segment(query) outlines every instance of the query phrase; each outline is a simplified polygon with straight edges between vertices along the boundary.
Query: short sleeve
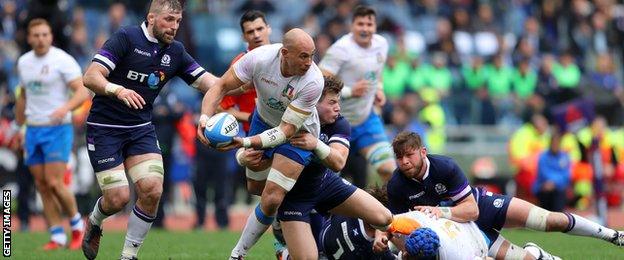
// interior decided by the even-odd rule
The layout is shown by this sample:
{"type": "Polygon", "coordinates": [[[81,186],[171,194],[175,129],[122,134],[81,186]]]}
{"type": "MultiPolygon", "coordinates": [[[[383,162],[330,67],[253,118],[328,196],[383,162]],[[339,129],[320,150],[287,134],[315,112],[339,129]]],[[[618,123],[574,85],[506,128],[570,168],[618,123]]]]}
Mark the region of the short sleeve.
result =
{"type": "Polygon", "coordinates": [[[449,191],[448,193],[450,198],[453,202],[457,202],[462,200],[466,197],[471,194],[472,190],[464,173],[461,169],[456,162],[451,159],[450,158],[449,163],[451,163],[450,176],[448,176],[448,183],[449,191]]]}
{"type": "Polygon", "coordinates": [[[97,63],[107,68],[110,72],[114,70],[118,62],[125,56],[129,49],[130,42],[129,41],[125,29],[121,29],[116,32],[106,41],[101,49],[97,53],[94,57],[92,61],[97,63]]]}
{"type": "Polygon", "coordinates": [[[319,64],[319,67],[335,75],[337,74],[344,62],[346,62],[347,56],[345,53],[346,52],[342,47],[337,44],[333,44],[327,51],[325,55],[319,64]]]}
{"type": "Polygon", "coordinates": [[[205,69],[199,65],[191,55],[183,49],[183,57],[181,65],[178,71],[178,76],[182,79],[189,85],[196,87],[198,87],[199,80],[204,73],[206,73],[205,69]]]}
{"type": "Polygon", "coordinates": [[[249,82],[252,80],[255,62],[255,56],[259,54],[256,50],[258,50],[258,48],[244,55],[237,61],[232,65],[233,70],[236,75],[238,79],[245,83],[249,82]]]}
{"type": "Polygon", "coordinates": [[[341,116],[336,122],[334,126],[334,132],[329,138],[328,144],[329,143],[330,144],[336,142],[341,144],[347,147],[348,149],[350,146],[350,142],[351,128],[349,123],[345,118],[341,116]]]}
{"type": "Polygon", "coordinates": [[[76,60],[74,58],[67,54],[65,54],[64,57],[62,66],[60,66],[60,72],[65,83],[68,83],[82,76],[82,72],[80,67],[76,60]]]}
{"type": "Polygon", "coordinates": [[[322,93],[324,82],[321,76],[315,80],[313,80],[302,84],[306,84],[296,95],[294,100],[290,103],[289,107],[297,111],[305,113],[311,113],[315,109],[318,102],[322,93]]]}

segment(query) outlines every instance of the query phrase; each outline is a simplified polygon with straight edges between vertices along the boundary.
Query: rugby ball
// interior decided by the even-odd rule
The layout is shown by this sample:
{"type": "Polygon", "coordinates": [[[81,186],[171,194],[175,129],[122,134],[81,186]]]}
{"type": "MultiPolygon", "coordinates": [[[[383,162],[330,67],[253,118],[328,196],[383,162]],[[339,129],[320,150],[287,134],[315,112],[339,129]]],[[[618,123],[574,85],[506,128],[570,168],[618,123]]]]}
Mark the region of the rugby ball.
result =
{"type": "Polygon", "coordinates": [[[234,116],[226,112],[222,112],[214,115],[208,119],[204,132],[204,136],[209,140],[212,147],[221,147],[226,145],[230,143],[233,139],[233,137],[237,136],[239,132],[239,124],[234,116]]]}

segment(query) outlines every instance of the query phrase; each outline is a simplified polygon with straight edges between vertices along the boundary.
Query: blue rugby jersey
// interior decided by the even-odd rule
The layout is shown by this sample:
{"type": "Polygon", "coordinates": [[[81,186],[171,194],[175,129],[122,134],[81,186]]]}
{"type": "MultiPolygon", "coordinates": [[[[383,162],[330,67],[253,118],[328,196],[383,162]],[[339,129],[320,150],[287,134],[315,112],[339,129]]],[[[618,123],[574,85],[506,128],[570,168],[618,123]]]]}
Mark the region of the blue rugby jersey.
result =
{"type": "Polygon", "coordinates": [[[409,178],[402,174],[398,168],[396,169],[387,185],[389,204],[389,208],[393,214],[398,214],[410,211],[415,206],[452,206],[457,202],[462,200],[473,192],[463,171],[452,158],[445,156],[428,154],[429,168],[422,181],[409,178]]]}
{"type": "Polygon", "coordinates": [[[186,51],[181,42],[174,40],[170,45],[162,45],[153,37],[148,34],[145,21],[139,26],[130,26],[121,28],[111,36],[97,53],[92,61],[105,67],[109,71],[108,80],[113,83],[118,84],[126,88],[136,91],[146,102],[142,109],[135,109],[127,107],[124,103],[115,98],[104,95],[96,95],[93,99],[93,104],[87,121],[91,123],[116,126],[131,126],[151,122],[153,103],[156,97],[167,81],[176,76],[180,77],[188,84],[197,87],[200,77],[206,72],[186,51]]]}
{"type": "Polygon", "coordinates": [[[328,259],[346,259],[352,260],[359,259],[396,259],[396,257],[387,250],[379,254],[374,253],[372,249],[374,238],[367,235],[365,229],[363,221],[356,218],[352,218],[336,215],[332,215],[323,226],[320,236],[320,248],[325,254],[328,259]]]}

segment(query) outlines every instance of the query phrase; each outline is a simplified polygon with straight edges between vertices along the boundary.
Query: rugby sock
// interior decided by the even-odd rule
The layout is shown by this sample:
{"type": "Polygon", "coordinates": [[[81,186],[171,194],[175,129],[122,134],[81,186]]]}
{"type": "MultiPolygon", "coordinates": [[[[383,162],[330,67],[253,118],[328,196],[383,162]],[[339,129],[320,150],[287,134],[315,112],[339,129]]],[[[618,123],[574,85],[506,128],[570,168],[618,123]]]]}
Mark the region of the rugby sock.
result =
{"type": "Polygon", "coordinates": [[[89,219],[91,222],[93,224],[101,227],[102,223],[104,219],[110,216],[104,212],[101,206],[101,202],[102,198],[101,196],[97,201],[91,214],[90,213],[89,219]]]}
{"type": "Polygon", "coordinates": [[[275,217],[271,216],[267,216],[263,213],[261,209],[260,204],[258,204],[255,209],[253,213],[249,215],[248,219],[240,238],[231,253],[231,257],[245,256],[247,252],[259,239],[272,223],[275,217]]]}
{"type": "Polygon", "coordinates": [[[62,226],[58,225],[57,225],[49,228],[49,232],[51,233],[51,241],[53,241],[61,245],[65,245],[67,241],[67,239],[66,235],[62,226]]]}
{"type": "Polygon", "coordinates": [[[84,223],[83,223],[81,214],[78,211],[70,220],[71,229],[73,230],[77,230],[82,231],[84,228],[84,223]]]}
{"type": "Polygon", "coordinates": [[[130,215],[128,223],[127,233],[125,239],[124,246],[122,252],[122,257],[126,257],[131,258],[136,256],[140,247],[142,244],[156,216],[150,216],[144,212],[136,205],[134,206],[133,211],[130,215]]]}
{"type": "Polygon", "coordinates": [[[611,241],[616,234],[615,230],[605,227],[587,219],[582,217],[575,214],[567,213],[563,213],[568,217],[569,223],[567,228],[562,232],[574,235],[583,236],[589,236],[602,239],[607,241],[611,241]]]}

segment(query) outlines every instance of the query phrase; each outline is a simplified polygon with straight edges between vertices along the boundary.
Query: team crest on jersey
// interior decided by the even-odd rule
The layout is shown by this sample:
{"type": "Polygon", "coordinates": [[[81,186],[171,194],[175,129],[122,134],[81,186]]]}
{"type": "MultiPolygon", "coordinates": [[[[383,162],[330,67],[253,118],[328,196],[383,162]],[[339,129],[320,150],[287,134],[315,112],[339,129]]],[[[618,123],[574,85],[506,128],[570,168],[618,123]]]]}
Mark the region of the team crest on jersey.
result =
{"type": "Polygon", "coordinates": [[[47,64],[43,66],[40,72],[41,75],[47,75],[49,72],[49,67],[47,64]]]}
{"type": "Polygon", "coordinates": [[[380,51],[379,53],[378,51],[377,56],[377,62],[379,63],[383,63],[383,56],[380,51]]]}
{"type": "Polygon", "coordinates": [[[171,57],[168,54],[164,54],[161,60],[161,66],[170,66],[171,57]]]}
{"type": "Polygon", "coordinates": [[[495,199],[493,202],[493,206],[497,208],[501,208],[503,206],[504,200],[505,199],[499,198],[495,199]]]}
{"type": "Polygon", "coordinates": [[[292,100],[294,97],[294,87],[289,84],[283,89],[282,94],[282,96],[287,98],[288,99],[292,101],[292,100]]]}
{"type": "Polygon", "coordinates": [[[439,194],[443,194],[447,192],[447,190],[446,186],[440,183],[437,183],[435,186],[435,191],[439,194]]]}
{"type": "Polygon", "coordinates": [[[272,97],[267,101],[265,101],[265,104],[269,107],[276,110],[282,111],[282,112],[286,110],[286,107],[283,102],[272,97]]]}
{"type": "Polygon", "coordinates": [[[319,141],[320,139],[323,143],[327,143],[329,141],[329,137],[324,133],[321,133],[319,136],[319,141]]]}
{"type": "Polygon", "coordinates": [[[150,74],[147,81],[148,85],[150,89],[157,89],[160,82],[164,81],[165,77],[165,73],[161,71],[151,72],[150,74]]]}

